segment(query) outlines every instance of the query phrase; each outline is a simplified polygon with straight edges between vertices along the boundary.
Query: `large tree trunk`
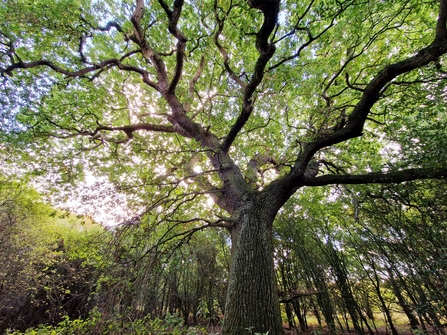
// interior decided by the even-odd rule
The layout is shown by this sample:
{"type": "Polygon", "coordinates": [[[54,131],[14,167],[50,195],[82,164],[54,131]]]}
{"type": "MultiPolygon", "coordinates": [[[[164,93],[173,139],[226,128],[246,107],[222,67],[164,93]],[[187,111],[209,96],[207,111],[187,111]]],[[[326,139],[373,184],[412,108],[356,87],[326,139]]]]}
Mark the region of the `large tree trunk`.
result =
{"type": "Polygon", "coordinates": [[[283,330],[278,297],[273,257],[272,228],[273,217],[266,213],[270,211],[261,205],[255,206],[252,202],[248,201],[244,210],[240,216],[240,221],[234,227],[232,231],[232,259],[230,267],[229,284],[227,294],[226,309],[222,335],[251,335],[257,333],[267,333],[271,335],[283,335],[283,330]]]}

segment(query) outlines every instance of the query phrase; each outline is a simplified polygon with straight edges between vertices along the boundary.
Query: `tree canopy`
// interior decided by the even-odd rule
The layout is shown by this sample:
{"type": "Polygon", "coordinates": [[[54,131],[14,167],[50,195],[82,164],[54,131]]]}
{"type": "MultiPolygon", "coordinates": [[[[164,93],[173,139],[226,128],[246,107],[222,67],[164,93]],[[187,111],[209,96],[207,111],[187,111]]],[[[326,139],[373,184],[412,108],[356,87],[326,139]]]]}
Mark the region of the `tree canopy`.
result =
{"type": "Polygon", "coordinates": [[[154,224],[184,225],[183,236],[210,226],[228,228],[233,247],[224,334],[242,334],[251,331],[282,334],[274,275],[272,226],[275,216],[293,194],[304,187],[342,184],[397,183],[420,179],[444,178],[447,174],[445,144],[445,55],[447,51],[447,1],[392,0],[388,1],[345,0],[341,1],[311,0],[302,2],[270,0],[226,1],[48,1],[4,1],[0,7],[0,65],[2,77],[2,136],[20,145],[28,163],[44,170],[51,170],[57,177],[51,184],[58,186],[81,179],[84,171],[107,175],[154,224]],[[258,292],[252,292],[252,280],[257,281],[258,292]],[[241,310],[247,305],[254,306],[250,312],[241,310]]]}

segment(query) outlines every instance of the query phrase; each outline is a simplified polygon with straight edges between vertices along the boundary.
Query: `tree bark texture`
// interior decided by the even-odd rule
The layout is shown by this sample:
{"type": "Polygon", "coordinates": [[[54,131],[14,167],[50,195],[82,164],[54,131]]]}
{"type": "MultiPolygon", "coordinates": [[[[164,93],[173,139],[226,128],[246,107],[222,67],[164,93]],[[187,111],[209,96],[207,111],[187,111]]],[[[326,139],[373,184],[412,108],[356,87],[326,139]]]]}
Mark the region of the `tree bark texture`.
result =
{"type": "Polygon", "coordinates": [[[229,285],[227,295],[225,318],[223,328],[223,335],[239,335],[259,333],[273,335],[283,335],[283,330],[274,268],[272,236],[272,220],[262,207],[254,205],[252,201],[248,201],[241,215],[241,220],[236,227],[236,231],[232,233],[232,261],[230,267],[229,285]]]}

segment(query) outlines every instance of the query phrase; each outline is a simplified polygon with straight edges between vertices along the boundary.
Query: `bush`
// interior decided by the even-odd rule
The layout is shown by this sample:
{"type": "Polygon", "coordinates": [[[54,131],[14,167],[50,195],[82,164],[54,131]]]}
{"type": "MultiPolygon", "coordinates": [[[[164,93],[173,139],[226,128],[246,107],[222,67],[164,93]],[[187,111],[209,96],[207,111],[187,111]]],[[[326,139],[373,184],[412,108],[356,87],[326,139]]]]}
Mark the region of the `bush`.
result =
{"type": "Polygon", "coordinates": [[[151,319],[150,316],[135,320],[105,320],[97,310],[90,314],[89,318],[84,320],[78,319],[71,319],[67,317],[56,326],[41,325],[34,328],[30,328],[23,332],[18,331],[8,330],[5,334],[12,335],[81,335],[87,334],[96,335],[116,335],[120,334],[145,335],[149,334],[156,335],[203,335],[207,334],[205,328],[191,327],[187,327],[183,326],[184,319],[175,314],[167,314],[164,319],[157,318],[151,319]]]}

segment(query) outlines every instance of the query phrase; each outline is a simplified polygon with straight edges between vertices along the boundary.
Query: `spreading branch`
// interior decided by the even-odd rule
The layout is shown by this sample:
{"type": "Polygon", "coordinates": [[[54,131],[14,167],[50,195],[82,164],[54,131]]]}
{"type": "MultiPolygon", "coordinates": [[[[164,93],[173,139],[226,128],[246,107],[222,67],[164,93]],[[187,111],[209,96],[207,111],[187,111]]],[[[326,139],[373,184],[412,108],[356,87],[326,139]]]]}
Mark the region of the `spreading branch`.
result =
{"type": "Polygon", "coordinates": [[[441,3],[435,38],[429,46],[419,51],[416,55],[387,66],[377,74],[365,88],[361,98],[348,118],[345,126],[331,134],[325,134],[319,137],[305,145],[296,162],[291,172],[292,178],[297,185],[301,185],[301,179],[306,169],[306,167],[316,152],[326,147],[334,145],[362,135],[365,123],[370,113],[372,107],[379,99],[384,90],[396,77],[427,65],[438,60],[441,56],[447,53],[447,34],[445,34],[446,28],[447,4],[447,0],[442,0],[441,3]]]}
{"type": "Polygon", "coordinates": [[[145,32],[141,24],[141,21],[145,13],[145,9],[144,0],[137,0],[135,9],[131,17],[131,22],[133,27],[134,33],[129,38],[141,48],[142,55],[152,63],[156,71],[158,82],[157,86],[159,92],[163,92],[167,90],[168,86],[168,77],[165,66],[159,55],[155,52],[149,44],[145,36],[145,32]]]}
{"type": "Polygon", "coordinates": [[[48,67],[54,71],[69,77],[84,77],[90,73],[94,74],[100,71],[114,67],[117,67],[123,71],[134,72],[141,75],[143,82],[152,87],[158,91],[159,89],[158,85],[149,78],[149,73],[146,71],[135,66],[127,65],[122,63],[123,58],[119,59],[108,59],[94,65],[82,68],[74,71],[65,69],[50,61],[46,60],[42,60],[27,62],[20,61],[12,64],[6,68],[1,70],[2,75],[4,73],[12,77],[14,71],[21,69],[27,69],[41,67],[48,67]]]}
{"type": "Polygon", "coordinates": [[[173,77],[169,86],[168,91],[170,92],[174,92],[180,80],[183,70],[185,54],[187,40],[184,34],[177,28],[178,21],[180,17],[184,2],[183,0],[178,0],[174,1],[174,9],[171,11],[166,9],[164,2],[161,0],[160,1],[168,16],[169,20],[168,31],[177,39],[176,52],[176,64],[173,77]]]}
{"type": "Polygon", "coordinates": [[[292,30],[274,42],[277,44],[284,39],[294,35],[298,31],[304,31],[307,36],[307,40],[303,44],[299,46],[294,54],[287,56],[283,58],[278,62],[269,67],[269,71],[279,67],[280,66],[285,63],[293,60],[299,57],[304,50],[315,42],[328,32],[331,28],[335,26],[338,17],[342,14],[352,5],[353,1],[351,1],[340,3],[341,7],[336,13],[329,24],[317,34],[312,34],[309,28],[305,26],[301,26],[301,23],[311,8],[314,2],[312,0],[304,12],[300,17],[295,25],[292,30]]]}
{"type": "Polygon", "coordinates": [[[157,132],[174,133],[175,131],[174,127],[167,125],[149,124],[143,123],[145,124],[136,124],[121,126],[114,127],[108,126],[101,126],[95,129],[90,135],[93,136],[103,130],[108,131],[122,131],[131,137],[133,132],[141,130],[157,132]]]}
{"type": "Polygon", "coordinates": [[[229,149],[237,136],[248,120],[254,109],[253,102],[253,94],[263,79],[265,69],[267,64],[274,54],[276,49],[274,44],[268,40],[274,29],[278,21],[279,7],[280,0],[271,1],[271,0],[255,0],[249,1],[249,5],[253,8],[261,10],[264,17],[264,22],[257,34],[256,39],[256,47],[260,55],[257,60],[251,79],[247,86],[245,86],[242,106],[242,110],[236,121],[231,128],[222,146],[224,152],[228,152],[229,149]]]}
{"type": "Polygon", "coordinates": [[[304,186],[321,186],[339,184],[363,184],[386,183],[399,183],[422,179],[443,179],[447,177],[447,167],[440,168],[417,168],[385,173],[380,173],[380,172],[358,175],[326,175],[310,178],[304,178],[303,183],[304,186]]]}

